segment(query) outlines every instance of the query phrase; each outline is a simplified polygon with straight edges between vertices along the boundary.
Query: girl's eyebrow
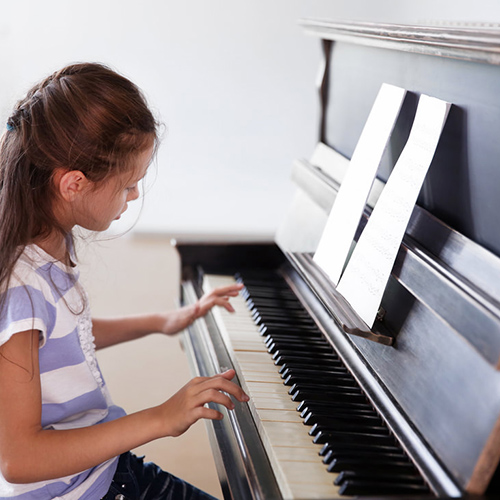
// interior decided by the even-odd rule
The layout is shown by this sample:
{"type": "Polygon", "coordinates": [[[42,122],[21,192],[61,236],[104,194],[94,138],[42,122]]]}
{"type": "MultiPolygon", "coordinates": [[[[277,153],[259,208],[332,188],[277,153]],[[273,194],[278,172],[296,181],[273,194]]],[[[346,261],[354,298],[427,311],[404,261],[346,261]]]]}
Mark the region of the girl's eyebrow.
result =
{"type": "Polygon", "coordinates": [[[146,176],[148,169],[147,167],[144,172],[140,172],[135,175],[131,177],[129,182],[130,184],[134,184],[138,182],[143,179],[146,176]]]}

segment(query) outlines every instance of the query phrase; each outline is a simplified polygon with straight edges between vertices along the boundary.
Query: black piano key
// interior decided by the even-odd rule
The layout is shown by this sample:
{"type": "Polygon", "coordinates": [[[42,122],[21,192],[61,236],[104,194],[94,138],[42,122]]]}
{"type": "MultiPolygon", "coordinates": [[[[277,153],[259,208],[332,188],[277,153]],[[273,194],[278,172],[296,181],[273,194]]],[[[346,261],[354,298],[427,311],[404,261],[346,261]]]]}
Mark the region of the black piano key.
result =
{"type": "Polygon", "coordinates": [[[267,319],[264,321],[260,318],[254,318],[255,325],[259,327],[259,329],[265,328],[279,330],[286,330],[288,335],[292,331],[298,335],[307,335],[307,332],[317,332],[316,326],[312,324],[303,320],[295,320],[283,318],[267,319]]]}
{"type": "Polygon", "coordinates": [[[262,334],[264,344],[268,346],[275,343],[281,346],[282,345],[287,343],[291,346],[299,346],[303,343],[307,345],[324,345],[321,338],[314,333],[307,332],[303,335],[296,335],[292,337],[287,334],[281,334],[276,332],[272,333],[264,332],[266,333],[262,334]]]}
{"type": "Polygon", "coordinates": [[[293,401],[301,401],[305,399],[320,401],[343,401],[362,402],[366,401],[366,397],[359,388],[346,386],[331,386],[327,388],[323,387],[303,388],[299,384],[295,384],[288,389],[288,393],[292,398],[293,401]]]}
{"type": "Polygon", "coordinates": [[[339,494],[351,496],[360,495],[406,495],[427,494],[429,491],[426,486],[403,483],[394,483],[390,482],[386,483],[382,483],[365,481],[346,480],[339,489],[339,494]]]}
{"type": "Polygon", "coordinates": [[[279,296],[275,297],[269,296],[264,297],[252,296],[249,295],[246,301],[247,305],[250,309],[254,308],[263,310],[268,309],[281,309],[283,308],[305,312],[306,311],[299,301],[290,297],[279,296]]]}
{"type": "Polygon", "coordinates": [[[265,283],[251,280],[245,280],[243,283],[245,288],[250,293],[255,296],[259,296],[263,294],[283,295],[293,297],[296,301],[297,298],[287,285],[276,281],[272,283],[272,286],[269,286],[269,283],[265,283]]]}
{"type": "Polygon", "coordinates": [[[322,338],[322,334],[320,330],[315,326],[293,325],[278,325],[275,324],[271,325],[259,325],[259,332],[261,336],[266,337],[270,335],[277,338],[292,335],[298,338],[311,337],[322,338]]]}
{"type": "Polygon", "coordinates": [[[339,472],[346,470],[365,472],[369,471],[392,475],[397,474],[407,474],[416,473],[416,470],[412,463],[406,460],[386,458],[381,454],[375,461],[373,458],[366,458],[362,455],[354,457],[334,457],[330,462],[327,468],[328,472],[339,472]]]}
{"type": "Polygon", "coordinates": [[[419,474],[387,474],[376,471],[371,471],[361,472],[348,470],[346,471],[341,471],[337,476],[334,482],[336,486],[342,485],[345,481],[354,480],[358,480],[364,482],[369,482],[374,481],[383,483],[392,482],[397,482],[407,484],[415,484],[425,486],[425,483],[419,474]]]}
{"type": "Polygon", "coordinates": [[[318,345],[313,343],[304,342],[292,344],[287,344],[278,339],[274,342],[278,344],[274,354],[275,357],[279,355],[290,356],[296,356],[301,357],[305,356],[331,359],[337,361],[336,365],[338,366],[340,360],[335,352],[329,349],[325,346],[318,345]]]}
{"type": "MultiPolygon", "coordinates": [[[[332,374],[329,376],[317,377],[315,385],[311,384],[309,385],[321,388],[328,388],[337,385],[347,387],[358,387],[354,380],[345,376],[345,373],[341,372],[337,374],[332,374]]],[[[294,384],[298,384],[302,386],[307,383],[306,380],[311,381],[303,377],[298,377],[294,375],[290,375],[283,379],[283,384],[287,386],[293,386],[294,384]]]]}
{"type": "Polygon", "coordinates": [[[269,323],[264,325],[265,324],[258,325],[259,331],[262,337],[273,336],[278,340],[285,342],[288,340],[293,341],[293,340],[300,341],[307,341],[314,340],[324,342],[325,340],[320,330],[316,326],[300,324],[289,325],[285,328],[279,326],[273,323],[269,323]]]}
{"type": "Polygon", "coordinates": [[[278,292],[278,293],[262,291],[258,292],[254,290],[250,290],[247,288],[245,288],[239,292],[246,302],[260,305],[262,303],[268,303],[272,304],[277,303],[284,303],[292,305],[290,306],[302,307],[299,301],[291,295],[285,291],[278,292]]]}
{"type": "Polygon", "coordinates": [[[289,334],[275,334],[273,335],[269,334],[262,339],[267,346],[274,343],[279,346],[289,346],[295,348],[299,348],[303,344],[307,345],[328,347],[331,349],[330,344],[320,337],[308,335],[304,336],[303,335],[289,334]]]}
{"type": "Polygon", "coordinates": [[[396,446],[396,442],[392,436],[379,435],[375,434],[370,434],[359,432],[353,432],[319,431],[312,441],[316,444],[320,444],[331,443],[334,448],[335,443],[359,443],[361,444],[366,443],[392,446],[396,446]]]}
{"type": "Polygon", "coordinates": [[[302,393],[317,394],[334,394],[343,393],[360,394],[364,397],[363,393],[359,387],[348,384],[344,385],[338,380],[337,383],[325,384],[309,384],[298,382],[291,386],[289,390],[289,394],[293,394],[298,391],[302,393]]]}
{"type": "Polygon", "coordinates": [[[287,367],[307,367],[312,368],[321,366],[327,368],[330,366],[341,366],[341,361],[332,357],[327,355],[309,356],[304,356],[282,355],[275,359],[275,364],[282,366],[287,365],[287,367]]]}
{"type": "Polygon", "coordinates": [[[262,311],[259,309],[252,309],[251,314],[254,321],[257,322],[257,316],[263,322],[271,324],[275,324],[284,323],[293,327],[308,326],[317,328],[317,326],[312,318],[308,315],[295,314],[292,312],[275,310],[274,312],[268,311],[262,311]]]}
{"type": "Polygon", "coordinates": [[[310,436],[314,437],[320,433],[331,432],[350,432],[374,434],[387,436],[391,434],[387,427],[381,426],[361,425],[358,423],[351,423],[344,421],[333,421],[327,425],[317,424],[313,425],[308,432],[310,436]]]}
{"type": "Polygon", "coordinates": [[[314,414],[326,411],[330,412],[341,411],[357,411],[363,413],[367,413],[376,415],[376,413],[372,406],[367,402],[337,401],[315,401],[308,399],[301,401],[297,407],[297,411],[301,413],[306,412],[306,413],[311,412],[314,414]]]}
{"type": "Polygon", "coordinates": [[[295,357],[301,360],[305,359],[320,360],[330,360],[334,362],[338,367],[339,359],[336,354],[328,352],[315,351],[312,349],[304,348],[299,355],[297,351],[286,349],[280,349],[272,355],[272,359],[276,360],[279,358],[285,358],[294,359],[295,357]]]}
{"type": "Polygon", "coordinates": [[[401,451],[401,448],[395,443],[389,443],[383,444],[379,443],[359,442],[333,442],[335,443],[325,442],[318,453],[320,457],[325,457],[331,452],[337,452],[341,451],[354,453],[358,451],[362,452],[366,451],[366,452],[370,451],[384,453],[397,453],[401,451]]]}
{"type": "Polygon", "coordinates": [[[281,289],[291,291],[287,284],[284,281],[282,277],[276,274],[267,272],[263,272],[258,276],[254,274],[248,275],[250,274],[245,273],[245,275],[238,273],[235,277],[236,281],[242,280],[246,287],[253,288],[253,287],[258,288],[268,289],[272,286],[272,290],[277,290],[281,289]]]}
{"type": "Polygon", "coordinates": [[[290,312],[277,312],[272,314],[268,313],[265,314],[258,310],[254,310],[251,315],[252,319],[257,325],[262,324],[268,324],[285,323],[290,325],[293,327],[304,325],[308,326],[310,325],[314,325],[310,318],[303,315],[298,314],[294,314],[290,312]]]}
{"type": "Polygon", "coordinates": [[[296,351],[303,351],[330,354],[334,353],[333,349],[329,346],[322,343],[314,342],[301,341],[289,342],[284,342],[278,339],[279,340],[274,340],[267,345],[268,351],[272,354],[276,352],[285,348],[292,349],[296,351]]]}
{"type": "Polygon", "coordinates": [[[309,412],[303,416],[303,421],[304,425],[312,426],[316,424],[327,425],[338,420],[345,421],[362,425],[383,425],[383,421],[378,417],[371,414],[362,414],[349,412],[336,412],[333,415],[332,412],[324,413],[317,413],[309,412]]]}
{"type": "Polygon", "coordinates": [[[315,393],[303,391],[297,391],[291,396],[292,401],[298,402],[304,400],[324,402],[343,402],[362,403],[366,401],[366,397],[361,393],[342,392],[334,393],[333,392],[327,393],[315,393]]]}
{"type": "Polygon", "coordinates": [[[245,285],[244,290],[248,291],[248,293],[251,297],[251,299],[259,300],[263,302],[269,298],[275,298],[281,300],[287,300],[296,304],[301,305],[300,301],[298,299],[292,291],[288,288],[271,289],[262,287],[259,288],[245,285]]]}
{"type": "Polygon", "coordinates": [[[295,308],[289,308],[283,305],[280,308],[277,304],[276,307],[272,309],[264,310],[260,307],[252,306],[249,301],[247,305],[251,313],[251,317],[255,320],[255,317],[259,316],[265,319],[275,320],[280,319],[284,319],[287,321],[293,318],[298,318],[305,319],[309,324],[311,318],[305,314],[303,310],[298,310],[295,308]]]}
{"type": "Polygon", "coordinates": [[[264,325],[271,326],[280,324],[282,325],[286,325],[290,328],[296,329],[297,328],[306,327],[306,328],[316,326],[308,319],[300,316],[296,316],[288,314],[268,314],[264,315],[259,312],[255,312],[251,314],[252,321],[257,325],[264,325]]]}
{"type": "Polygon", "coordinates": [[[264,287],[250,286],[245,284],[244,288],[242,290],[242,295],[245,296],[245,295],[251,298],[260,298],[264,299],[269,298],[273,298],[297,301],[296,296],[289,289],[283,288],[270,289],[269,287],[264,287]]]}
{"type": "MultiPolygon", "coordinates": [[[[278,364],[283,365],[286,361],[290,367],[305,368],[305,367],[314,368],[316,363],[320,362],[323,367],[328,367],[328,365],[332,367],[342,367],[342,361],[333,353],[306,353],[308,352],[299,353],[287,350],[280,350],[280,356],[275,356],[274,360],[281,359],[283,360],[278,364]]],[[[319,367],[317,363],[316,366],[319,367]]]]}
{"type": "Polygon", "coordinates": [[[406,459],[406,454],[401,450],[397,451],[393,450],[385,451],[374,447],[370,449],[363,448],[353,449],[348,448],[334,449],[329,449],[323,456],[323,463],[329,465],[334,459],[351,458],[361,458],[361,457],[375,461],[379,458],[383,459],[404,460],[406,459]]]}
{"type": "MultiPolygon", "coordinates": [[[[367,432],[377,434],[390,435],[391,433],[389,429],[383,423],[369,419],[364,419],[359,416],[355,415],[350,418],[345,418],[333,416],[328,418],[324,417],[318,417],[315,419],[320,420],[309,426],[310,428],[309,433],[312,437],[321,431],[335,431],[341,429],[353,429],[353,431],[358,430],[362,432],[367,432]]],[[[304,425],[308,425],[305,421],[304,425]]],[[[308,421],[311,422],[312,418],[308,421]]]]}
{"type": "Polygon", "coordinates": [[[342,418],[346,415],[355,422],[358,422],[364,420],[368,423],[373,423],[383,425],[373,412],[363,409],[352,408],[348,406],[344,407],[339,406],[334,412],[320,408],[314,409],[307,408],[300,413],[300,416],[304,419],[303,422],[306,426],[312,426],[317,423],[328,423],[332,418],[334,419],[338,417],[342,418]]]}
{"type": "Polygon", "coordinates": [[[330,410],[326,410],[322,408],[307,408],[300,413],[300,416],[304,419],[304,425],[312,427],[316,422],[320,422],[324,419],[329,419],[334,418],[337,413],[342,414],[349,413],[352,418],[374,417],[373,412],[365,409],[360,409],[347,403],[343,406],[341,401],[338,406],[334,411],[334,413],[330,410]],[[309,421],[305,422],[306,417],[309,421]]]}
{"type": "Polygon", "coordinates": [[[299,353],[309,350],[316,353],[331,354],[337,354],[327,346],[313,338],[311,339],[298,339],[295,341],[287,341],[280,338],[272,338],[269,341],[265,340],[266,347],[271,351],[275,352],[278,350],[284,351],[289,350],[293,350],[299,353]]]}
{"type": "Polygon", "coordinates": [[[281,376],[285,379],[289,377],[293,377],[302,380],[308,380],[310,381],[326,379],[330,376],[345,376],[352,380],[352,377],[345,367],[341,365],[338,365],[334,367],[329,367],[323,370],[316,368],[288,368],[281,371],[281,376]]]}
{"type": "Polygon", "coordinates": [[[304,309],[294,306],[290,303],[279,303],[276,300],[272,307],[263,308],[263,307],[255,304],[255,302],[249,300],[247,305],[252,314],[258,314],[264,318],[297,318],[306,319],[311,323],[311,317],[304,309]]]}
{"type": "Polygon", "coordinates": [[[272,355],[279,351],[282,351],[285,347],[306,351],[312,353],[318,353],[329,354],[333,352],[327,347],[321,344],[313,343],[300,343],[288,344],[288,347],[284,342],[278,341],[273,341],[266,345],[268,352],[272,355]]]}
{"type": "Polygon", "coordinates": [[[295,305],[288,301],[273,301],[273,307],[264,308],[250,299],[247,302],[247,306],[252,316],[255,314],[259,314],[263,319],[276,320],[283,318],[286,320],[297,318],[301,319],[310,324],[314,324],[314,320],[310,316],[307,311],[300,307],[300,305],[295,305]]]}
{"type": "Polygon", "coordinates": [[[364,434],[384,436],[392,436],[388,428],[384,426],[359,425],[358,423],[351,423],[339,420],[328,425],[316,424],[309,429],[308,434],[313,437],[322,434],[337,432],[346,432],[358,434],[364,434]]]}

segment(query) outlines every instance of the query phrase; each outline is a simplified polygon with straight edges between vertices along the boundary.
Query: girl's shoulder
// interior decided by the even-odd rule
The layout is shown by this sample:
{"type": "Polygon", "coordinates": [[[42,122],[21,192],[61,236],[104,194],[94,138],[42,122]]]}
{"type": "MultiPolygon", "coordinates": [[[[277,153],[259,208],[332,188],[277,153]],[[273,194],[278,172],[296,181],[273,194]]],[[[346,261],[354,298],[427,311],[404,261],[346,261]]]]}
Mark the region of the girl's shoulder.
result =
{"type": "Polygon", "coordinates": [[[38,282],[40,277],[38,271],[41,268],[48,263],[48,260],[40,253],[35,245],[27,245],[14,265],[12,279],[9,287],[15,286],[19,284],[27,285],[38,282]]]}
{"type": "Polygon", "coordinates": [[[53,258],[36,245],[27,245],[21,254],[14,267],[11,280],[8,287],[25,286],[44,289],[48,287],[50,289],[67,290],[73,287],[78,279],[78,273],[77,269],[66,266],[53,258]]]}

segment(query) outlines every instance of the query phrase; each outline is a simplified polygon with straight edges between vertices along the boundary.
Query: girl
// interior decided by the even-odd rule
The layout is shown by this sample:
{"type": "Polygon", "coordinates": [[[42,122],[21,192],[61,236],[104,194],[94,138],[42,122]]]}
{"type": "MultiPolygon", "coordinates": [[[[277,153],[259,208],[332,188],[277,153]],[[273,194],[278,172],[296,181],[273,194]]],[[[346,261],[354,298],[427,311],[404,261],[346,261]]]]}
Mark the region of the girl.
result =
{"type": "Polygon", "coordinates": [[[0,147],[0,499],[129,499],[212,498],[193,487],[130,454],[128,450],[160,437],[180,435],[200,418],[221,419],[222,414],[203,405],[211,401],[233,409],[232,396],[241,402],[249,400],[242,390],[230,381],[235,372],[229,371],[215,377],[194,379],[163,404],[129,415],[112,403],[95,358],[95,349],[137,338],[153,332],[177,333],[216,305],[232,310],[227,298],[237,295],[240,287],[227,287],[203,296],[197,304],[171,313],[112,320],[91,319],[86,296],[80,284],[73,243],[72,229],[77,225],[92,231],[103,231],[127,209],[127,203],[138,198],[138,183],[145,174],[158,145],[157,125],[141,93],[134,84],[106,67],[95,64],[75,64],[55,73],[28,92],[9,119],[0,147]]]}

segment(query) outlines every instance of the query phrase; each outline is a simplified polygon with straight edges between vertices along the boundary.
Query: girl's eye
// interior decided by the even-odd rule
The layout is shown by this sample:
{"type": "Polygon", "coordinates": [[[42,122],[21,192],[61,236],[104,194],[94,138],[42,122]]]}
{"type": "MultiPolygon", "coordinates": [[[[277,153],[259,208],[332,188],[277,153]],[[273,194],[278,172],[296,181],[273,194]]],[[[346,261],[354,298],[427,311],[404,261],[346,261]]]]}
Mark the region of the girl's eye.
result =
{"type": "Polygon", "coordinates": [[[126,191],[129,192],[135,190],[137,186],[137,184],[134,185],[126,188],[126,191]]]}

